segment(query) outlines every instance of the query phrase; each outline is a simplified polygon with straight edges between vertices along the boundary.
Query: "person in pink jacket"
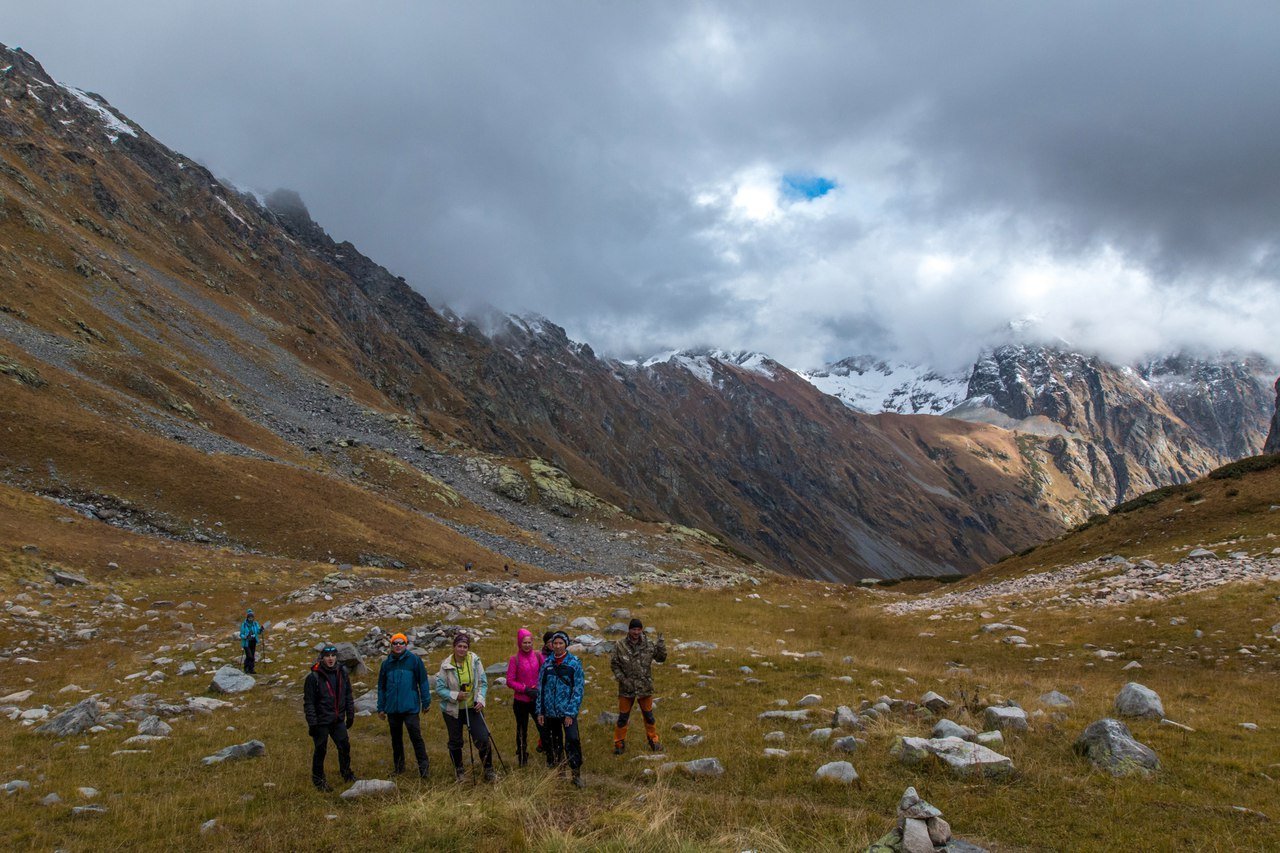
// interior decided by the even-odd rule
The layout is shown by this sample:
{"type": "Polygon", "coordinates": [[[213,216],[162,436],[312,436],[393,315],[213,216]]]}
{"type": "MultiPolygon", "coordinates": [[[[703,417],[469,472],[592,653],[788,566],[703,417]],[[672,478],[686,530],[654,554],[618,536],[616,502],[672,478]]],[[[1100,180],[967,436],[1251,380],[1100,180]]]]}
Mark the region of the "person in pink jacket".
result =
{"type": "Polygon", "coordinates": [[[528,756],[528,720],[533,716],[540,740],[542,736],[542,728],[536,722],[535,704],[537,696],[538,675],[544,659],[542,654],[534,650],[534,639],[530,631],[522,628],[517,632],[517,653],[508,660],[506,683],[514,692],[513,709],[516,720],[516,753],[519,767],[527,766],[528,756]]]}

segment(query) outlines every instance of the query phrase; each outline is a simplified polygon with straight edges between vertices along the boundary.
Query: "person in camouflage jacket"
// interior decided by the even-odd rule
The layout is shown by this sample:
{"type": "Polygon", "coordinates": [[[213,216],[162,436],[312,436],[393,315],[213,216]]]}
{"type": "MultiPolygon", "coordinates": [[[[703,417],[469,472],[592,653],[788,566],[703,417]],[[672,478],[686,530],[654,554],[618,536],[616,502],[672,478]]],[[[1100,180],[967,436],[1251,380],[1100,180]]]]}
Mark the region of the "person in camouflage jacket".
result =
{"type": "Polygon", "coordinates": [[[656,720],[653,710],[653,694],[652,663],[663,663],[668,658],[664,640],[660,632],[655,642],[646,637],[641,620],[634,618],[630,621],[627,637],[614,644],[610,662],[612,672],[618,683],[619,712],[614,735],[614,755],[621,755],[625,750],[627,729],[631,710],[635,705],[639,705],[644,721],[648,744],[651,750],[658,752],[662,751],[656,727],[656,720]]]}

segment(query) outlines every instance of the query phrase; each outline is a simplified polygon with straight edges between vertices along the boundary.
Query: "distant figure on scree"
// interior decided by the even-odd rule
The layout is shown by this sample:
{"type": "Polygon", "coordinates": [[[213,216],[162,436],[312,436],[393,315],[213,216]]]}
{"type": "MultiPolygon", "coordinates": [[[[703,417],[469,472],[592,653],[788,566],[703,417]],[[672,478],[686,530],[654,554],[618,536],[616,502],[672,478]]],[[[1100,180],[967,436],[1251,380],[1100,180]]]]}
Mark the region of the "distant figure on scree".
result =
{"type": "Polygon", "coordinates": [[[257,646],[264,636],[265,628],[255,619],[253,610],[249,609],[240,627],[239,634],[244,655],[243,671],[248,674],[255,674],[256,654],[257,646]]]}

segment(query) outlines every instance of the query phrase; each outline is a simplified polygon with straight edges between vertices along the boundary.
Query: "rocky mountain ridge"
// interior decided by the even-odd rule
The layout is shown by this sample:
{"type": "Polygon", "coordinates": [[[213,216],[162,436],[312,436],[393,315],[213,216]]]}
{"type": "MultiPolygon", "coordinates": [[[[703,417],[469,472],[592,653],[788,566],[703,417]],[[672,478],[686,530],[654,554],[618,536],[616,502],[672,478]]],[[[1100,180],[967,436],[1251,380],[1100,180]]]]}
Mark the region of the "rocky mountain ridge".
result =
{"type": "Polygon", "coordinates": [[[433,308],[420,294],[349,244],[330,239],[294,193],[276,192],[263,203],[226,187],[201,166],[168,149],[95,98],[60,87],[25,53],[5,48],[0,86],[6,105],[0,132],[0,366],[12,381],[0,384],[9,439],[0,450],[0,479],[27,492],[55,496],[200,541],[310,558],[289,527],[322,525],[333,559],[439,565],[477,553],[556,571],[646,560],[647,550],[626,548],[637,526],[668,531],[673,560],[694,546],[796,573],[834,580],[966,572],[1044,538],[1106,506],[1077,468],[1059,465],[1051,439],[943,418],[859,415],[770,359],[710,352],[638,365],[603,359],[549,321],[508,318],[482,325],[433,308]]]}
{"type": "Polygon", "coordinates": [[[867,356],[842,360],[821,371],[802,375],[855,409],[871,411],[925,411],[1039,435],[1054,440],[1054,459],[1085,490],[1092,486],[1099,501],[1118,503],[1149,489],[1191,479],[1231,460],[1261,452],[1275,398],[1270,385],[1279,368],[1260,357],[1171,355],[1130,366],[1114,364],[1098,356],[1071,351],[1063,345],[1002,345],[982,354],[966,376],[946,376],[917,365],[886,363],[867,356]]]}

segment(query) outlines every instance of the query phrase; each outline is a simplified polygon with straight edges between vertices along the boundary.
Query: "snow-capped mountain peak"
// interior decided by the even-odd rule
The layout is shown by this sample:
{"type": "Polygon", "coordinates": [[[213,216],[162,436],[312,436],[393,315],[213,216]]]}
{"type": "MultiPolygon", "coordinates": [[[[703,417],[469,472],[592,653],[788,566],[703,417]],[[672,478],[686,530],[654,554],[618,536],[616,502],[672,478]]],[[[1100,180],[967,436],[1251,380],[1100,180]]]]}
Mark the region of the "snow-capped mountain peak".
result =
{"type": "Polygon", "coordinates": [[[844,359],[819,370],[799,374],[825,393],[835,397],[851,408],[867,413],[894,412],[908,414],[942,414],[964,400],[967,395],[968,373],[946,374],[915,364],[903,362],[890,362],[867,354],[844,359]]]}

